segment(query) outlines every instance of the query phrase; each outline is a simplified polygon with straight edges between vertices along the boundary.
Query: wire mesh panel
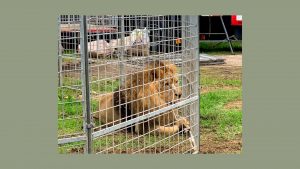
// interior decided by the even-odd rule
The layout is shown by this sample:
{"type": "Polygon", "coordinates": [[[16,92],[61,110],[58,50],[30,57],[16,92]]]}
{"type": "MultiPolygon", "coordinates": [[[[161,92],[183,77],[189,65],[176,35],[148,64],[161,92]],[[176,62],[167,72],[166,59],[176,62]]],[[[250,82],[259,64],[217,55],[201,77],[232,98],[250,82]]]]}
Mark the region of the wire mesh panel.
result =
{"type": "Polygon", "coordinates": [[[199,112],[198,77],[199,73],[198,44],[198,25],[197,16],[157,16],[141,15],[111,16],[107,15],[99,16],[78,16],[64,16],[59,17],[58,76],[58,125],[59,153],[127,153],[131,154],[138,153],[197,153],[199,148],[199,112]]]}
{"type": "Polygon", "coordinates": [[[82,147],[86,144],[82,142],[75,142],[85,140],[81,137],[84,135],[83,124],[84,122],[81,95],[82,97],[82,87],[81,74],[82,70],[80,64],[81,64],[80,59],[81,61],[80,55],[77,50],[77,46],[80,40],[79,34],[80,30],[78,21],[74,20],[75,16],[71,15],[69,16],[63,16],[59,18],[58,23],[59,34],[58,41],[58,126],[59,152],[78,153],[82,151],[76,148],[78,147],[82,147]],[[74,141],[69,143],[69,140],[74,141]],[[65,143],[67,144],[60,144],[65,143]]]}

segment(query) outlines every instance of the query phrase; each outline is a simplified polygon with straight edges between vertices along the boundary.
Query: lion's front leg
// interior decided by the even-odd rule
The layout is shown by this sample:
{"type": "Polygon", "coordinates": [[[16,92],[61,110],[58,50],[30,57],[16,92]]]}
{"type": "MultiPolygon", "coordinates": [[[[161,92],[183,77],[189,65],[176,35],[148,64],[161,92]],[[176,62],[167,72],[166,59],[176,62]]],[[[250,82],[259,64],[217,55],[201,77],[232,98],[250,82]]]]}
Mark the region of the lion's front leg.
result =
{"type": "MultiPolygon", "coordinates": [[[[151,90],[152,85],[149,85],[144,91],[143,93],[142,91],[137,95],[141,98],[143,98],[144,99],[137,100],[135,106],[133,106],[134,114],[136,114],[138,116],[152,112],[157,110],[166,106],[166,102],[162,99],[160,98],[158,93],[155,89],[151,90]]],[[[149,122],[144,122],[137,124],[135,124],[135,132],[138,133],[143,133],[146,126],[153,122],[149,122]]],[[[151,126],[149,130],[153,130],[153,126],[151,126]]],[[[150,121],[155,121],[155,119],[154,119],[150,121]]]]}
{"type": "Polygon", "coordinates": [[[187,133],[190,129],[190,124],[187,118],[179,116],[178,114],[178,110],[176,109],[174,109],[170,111],[169,112],[159,116],[160,117],[155,118],[155,124],[159,124],[154,126],[153,130],[154,129],[156,133],[169,134],[174,134],[178,132],[182,131],[185,133],[187,133]]]}
{"type": "Polygon", "coordinates": [[[184,130],[186,133],[189,129],[190,131],[190,124],[189,120],[185,117],[180,116],[178,110],[179,109],[174,109],[170,111],[171,112],[167,114],[168,116],[168,120],[170,120],[166,123],[171,124],[171,123],[178,126],[179,128],[179,130],[184,130]]]}
{"type": "MultiPolygon", "coordinates": [[[[153,119],[152,122],[145,122],[140,124],[136,124],[135,127],[135,132],[138,133],[142,133],[145,124],[151,125],[150,127],[151,131],[150,132],[154,129],[156,133],[173,134],[182,130],[186,132],[191,129],[190,128],[190,124],[186,117],[180,117],[177,109],[172,109],[174,110],[171,110],[167,113],[153,119]],[[155,124],[159,124],[160,125],[155,125],[155,124]]],[[[137,105],[135,111],[138,116],[152,112],[167,106],[169,105],[157,94],[157,91],[154,92],[150,90],[146,90],[144,93],[140,93],[143,99],[137,101],[137,105]],[[147,96],[149,97],[144,97],[147,96]]],[[[150,88],[147,89],[151,89],[151,86],[150,88]]]]}
{"type": "Polygon", "coordinates": [[[190,124],[189,119],[188,121],[186,117],[179,117],[178,119],[177,117],[175,124],[179,126],[180,130],[183,130],[186,134],[190,129],[190,124]]]}
{"type": "Polygon", "coordinates": [[[172,112],[173,110],[173,115],[176,121],[176,124],[180,125],[186,128],[190,128],[190,123],[188,119],[187,118],[180,115],[179,114],[178,109],[173,109],[172,112]]]}
{"type": "Polygon", "coordinates": [[[175,124],[171,126],[166,126],[158,125],[152,126],[152,130],[156,131],[154,132],[158,134],[162,134],[171,135],[177,133],[183,130],[185,134],[186,133],[190,130],[190,126],[188,121],[184,118],[181,119],[175,122],[175,124]]]}

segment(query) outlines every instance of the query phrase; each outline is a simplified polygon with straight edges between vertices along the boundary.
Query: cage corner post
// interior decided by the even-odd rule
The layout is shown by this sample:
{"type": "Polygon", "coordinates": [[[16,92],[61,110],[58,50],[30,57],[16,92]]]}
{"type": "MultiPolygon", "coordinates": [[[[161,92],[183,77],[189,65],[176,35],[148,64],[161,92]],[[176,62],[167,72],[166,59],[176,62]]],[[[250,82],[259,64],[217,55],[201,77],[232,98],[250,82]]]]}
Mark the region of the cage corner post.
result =
{"type": "Polygon", "coordinates": [[[88,53],[88,49],[87,42],[88,44],[87,34],[88,36],[87,29],[87,25],[86,16],[81,14],[80,19],[80,33],[81,63],[81,76],[82,84],[83,108],[83,114],[84,120],[83,125],[84,131],[86,134],[86,138],[87,138],[84,151],[85,153],[90,154],[92,153],[92,129],[93,127],[91,121],[92,121],[91,117],[90,102],[90,96],[89,75],[89,68],[88,53]]]}
{"type": "Polygon", "coordinates": [[[58,19],[58,32],[59,36],[58,45],[58,73],[59,71],[58,80],[58,85],[60,88],[63,84],[62,68],[63,61],[62,56],[63,55],[61,41],[61,30],[60,26],[61,16],[59,16],[58,19]]]}
{"type": "Polygon", "coordinates": [[[124,19],[124,15],[121,15],[121,24],[120,22],[121,28],[121,45],[120,43],[121,47],[119,53],[118,51],[119,56],[118,58],[120,62],[119,64],[120,68],[120,86],[122,86],[125,82],[125,76],[123,76],[127,73],[124,72],[124,62],[125,46],[126,42],[125,41],[125,28],[124,19]]]}
{"type": "Polygon", "coordinates": [[[200,80],[199,75],[200,77],[199,71],[200,67],[199,66],[200,59],[199,58],[199,16],[197,15],[193,15],[189,17],[192,25],[191,30],[194,34],[192,40],[192,45],[194,49],[193,52],[194,57],[195,61],[194,69],[195,75],[194,75],[196,79],[196,84],[194,84],[193,91],[194,89],[193,93],[197,94],[198,98],[196,102],[196,104],[194,104],[195,116],[196,126],[193,132],[194,136],[196,137],[195,140],[195,149],[196,153],[199,153],[200,149],[200,103],[199,84],[200,80]]]}

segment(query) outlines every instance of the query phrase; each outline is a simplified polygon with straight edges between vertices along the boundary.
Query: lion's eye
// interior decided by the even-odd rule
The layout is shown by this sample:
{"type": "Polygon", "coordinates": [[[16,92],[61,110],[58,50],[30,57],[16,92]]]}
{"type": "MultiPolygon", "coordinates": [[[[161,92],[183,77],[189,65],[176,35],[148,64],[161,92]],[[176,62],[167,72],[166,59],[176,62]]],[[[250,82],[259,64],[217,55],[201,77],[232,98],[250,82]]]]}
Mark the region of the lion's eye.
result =
{"type": "Polygon", "coordinates": [[[164,84],[167,86],[170,84],[168,82],[164,84]]]}

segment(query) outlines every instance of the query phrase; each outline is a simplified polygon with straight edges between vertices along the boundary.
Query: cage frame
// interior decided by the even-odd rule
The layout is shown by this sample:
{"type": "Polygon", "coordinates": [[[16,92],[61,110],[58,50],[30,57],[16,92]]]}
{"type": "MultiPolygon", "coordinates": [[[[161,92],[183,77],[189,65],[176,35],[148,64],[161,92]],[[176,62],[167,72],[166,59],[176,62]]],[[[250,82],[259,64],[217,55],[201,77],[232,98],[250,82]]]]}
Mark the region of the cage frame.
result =
{"type": "MultiPolygon", "coordinates": [[[[90,77],[88,40],[87,21],[87,17],[84,15],[80,15],[80,54],[81,68],[80,68],[82,84],[81,83],[83,115],[83,131],[84,135],[80,135],[74,137],[58,138],[58,145],[63,145],[68,143],[84,141],[85,142],[84,153],[90,154],[93,153],[93,148],[92,143],[94,139],[100,137],[136,123],[156,116],[176,108],[192,103],[195,105],[191,107],[195,113],[193,120],[196,126],[190,132],[190,140],[193,145],[193,153],[198,153],[200,144],[199,121],[199,112],[200,114],[199,105],[199,77],[194,75],[193,80],[197,85],[191,85],[188,91],[183,89],[183,95],[186,96],[192,92],[194,96],[168,106],[134,118],[126,121],[98,131],[93,131],[94,124],[92,120],[91,103],[90,94],[91,96],[90,83],[89,81],[90,77]]],[[[186,27],[188,28],[186,19],[192,24],[190,32],[186,32],[182,29],[182,39],[187,37],[191,38],[190,43],[195,47],[189,51],[182,50],[182,55],[187,54],[184,52],[191,52],[188,54],[192,55],[197,62],[193,63],[193,66],[195,70],[194,74],[199,74],[198,34],[198,16],[188,16],[184,15],[181,16],[182,28],[186,27]]],[[[120,16],[121,26],[121,38],[120,51],[117,56],[120,60],[120,68],[119,75],[121,75],[120,84],[124,83],[124,69],[124,40],[125,36],[124,23],[124,15],[120,16]]],[[[61,76],[62,68],[62,52],[60,48],[61,46],[61,35],[60,37],[58,51],[58,56],[59,86],[62,86],[63,77],[61,76]]],[[[186,86],[190,85],[187,79],[192,79],[182,74],[182,85],[186,86]]],[[[183,47],[187,45],[184,40],[183,40],[182,45],[183,47]]],[[[182,72],[186,71],[182,65],[182,72]]],[[[183,59],[181,62],[184,64],[183,59]]]]}

